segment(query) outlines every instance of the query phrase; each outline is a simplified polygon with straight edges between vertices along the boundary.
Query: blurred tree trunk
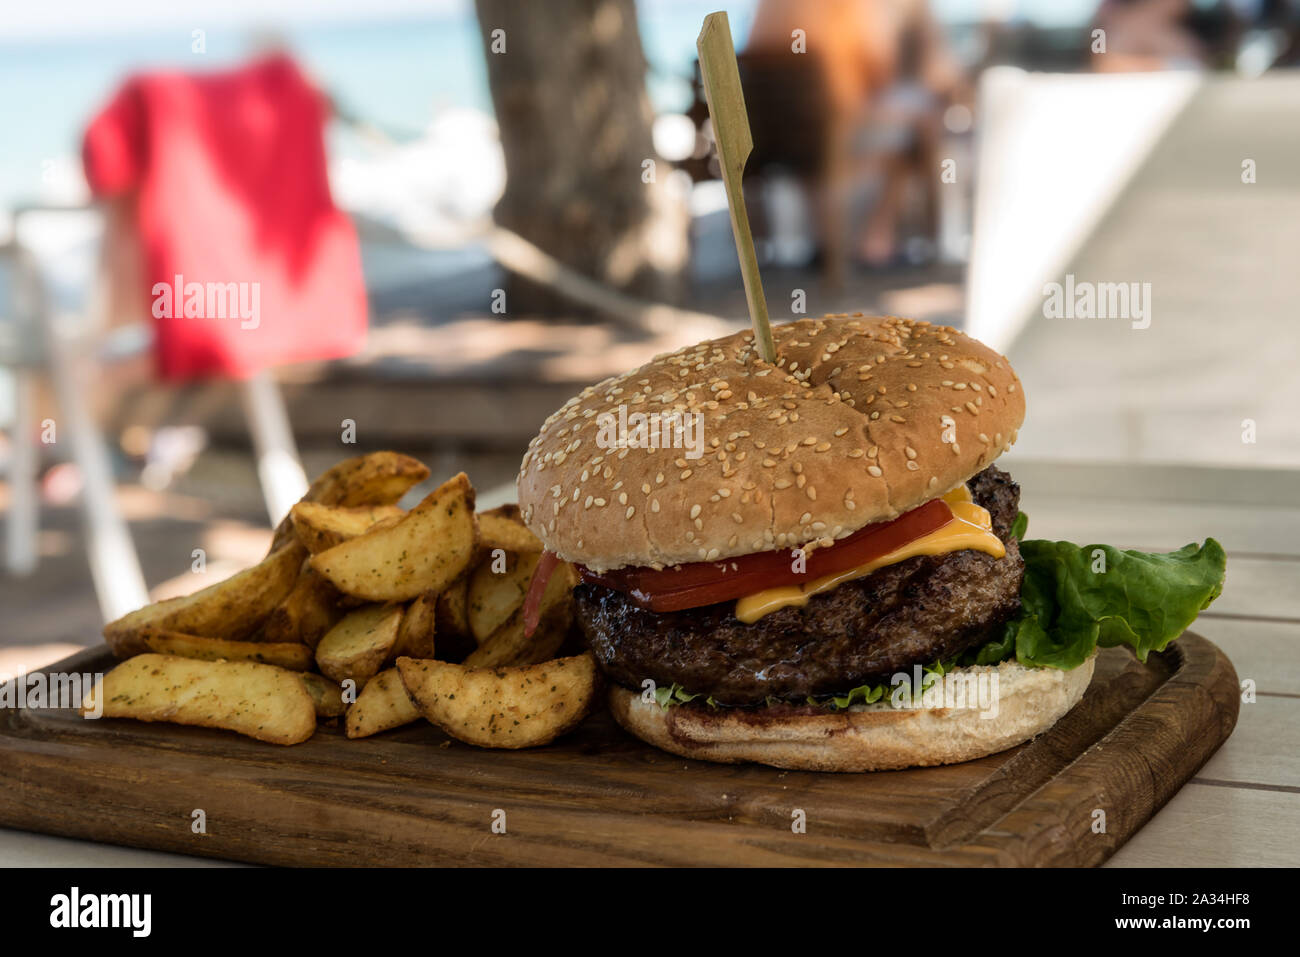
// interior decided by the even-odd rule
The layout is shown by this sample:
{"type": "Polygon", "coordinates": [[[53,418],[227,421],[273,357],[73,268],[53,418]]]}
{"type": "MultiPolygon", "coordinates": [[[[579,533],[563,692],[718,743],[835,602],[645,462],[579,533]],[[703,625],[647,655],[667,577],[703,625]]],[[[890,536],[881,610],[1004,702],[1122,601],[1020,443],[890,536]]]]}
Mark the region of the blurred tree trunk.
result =
{"type": "MultiPolygon", "coordinates": [[[[645,86],[646,65],[633,0],[475,0],[489,79],[505,157],[507,182],[494,219],[578,271],[623,291],[662,301],[676,300],[687,259],[689,220],[683,203],[664,188],[670,165],[655,156],[652,139],[653,113],[645,86]],[[654,160],[652,175],[642,164],[654,160]]],[[[507,292],[509,313],[574,314],[583,311],[550,290],[514,276],[507,292]]]]}

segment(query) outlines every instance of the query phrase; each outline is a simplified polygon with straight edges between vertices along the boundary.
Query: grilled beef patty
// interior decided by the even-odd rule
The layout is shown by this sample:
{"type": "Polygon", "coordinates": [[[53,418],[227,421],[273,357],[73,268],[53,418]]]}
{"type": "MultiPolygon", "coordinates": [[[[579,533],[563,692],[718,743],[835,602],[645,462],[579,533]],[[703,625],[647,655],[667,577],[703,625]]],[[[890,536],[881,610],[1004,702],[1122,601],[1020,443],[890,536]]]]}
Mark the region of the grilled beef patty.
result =
{"type": "Polygon", "coordinates": [[[862,684],[885,681],[896,672],[950,658],[993,637],[1018,608],[1024,564],[1010,529],[1018,511],[1019,487],[1007,473],[990,466],[967,483],[975,501],[990,512],[994,533],[1007,545],[1002,560],[971,550],[911,558],[812,597],[803,608],[786,607],[746,625],[734,616],[734,601],[669,613],[657,613],[640,608],[620,592],[592,584],[581,585],[575,593],[577,618],[597,661],[612,681],[637,690],[646,677],[665,687],[677,683],[690,692],[711,695],[719,704],[759,705],[769,697],[790,700],[843,692],[862,684]]]}

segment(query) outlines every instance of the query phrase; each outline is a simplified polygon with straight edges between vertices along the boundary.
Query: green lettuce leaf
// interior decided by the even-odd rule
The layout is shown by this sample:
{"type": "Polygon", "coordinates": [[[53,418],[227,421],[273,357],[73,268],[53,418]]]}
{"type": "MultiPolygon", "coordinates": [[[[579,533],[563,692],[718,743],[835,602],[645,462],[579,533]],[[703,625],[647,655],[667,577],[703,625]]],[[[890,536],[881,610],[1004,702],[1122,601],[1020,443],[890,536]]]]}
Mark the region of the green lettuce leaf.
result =
{"type": "MultiPolygon", "coordinates": [[[[664,711],[675,704],[686,704],[701,696],[697,693],[689,693],[680,685],[674,682],[670,687],[657,686],[654,691],[656,702],[664,711]]],[[[718,708],[719,706],[712,696],[708,696],[704,702],[712,708],[718,708]]]]}
{"type": "Polygon", "coordinates": [[[1017,515],[1010,529],[1011,535],[1019,541],[1023,541],[1028,525],[1028,517],[1023,511],[1018,511],[1017,515]]]}
{"type": "Polygon", "coordinates": [[[1141,662],[1153,651],[1159,652],[1182,633],[1222,591],[1227,557],[1221,545],[1211,537],[1201,546],[1190,544],[1172,553],[1123,552],[1110,546],[1036,540],[1022,541],[1020,548],[1026,567],[1019,613],[1007,625],[998,646],[1003,649],[1013,640],[1017,660],[1026,665],[1069,670],[1082,664],[1097,647],[1129,646],[1141,662]]]}
{"type": "Polygon", "coordinates": [[[1016,632],[1009,628],[1005,628],[1000,636],[977,648],[969,649],[958,658],[958,664],[962,667],[976,665],[995,665],[1016,655],[1016,632]]]}

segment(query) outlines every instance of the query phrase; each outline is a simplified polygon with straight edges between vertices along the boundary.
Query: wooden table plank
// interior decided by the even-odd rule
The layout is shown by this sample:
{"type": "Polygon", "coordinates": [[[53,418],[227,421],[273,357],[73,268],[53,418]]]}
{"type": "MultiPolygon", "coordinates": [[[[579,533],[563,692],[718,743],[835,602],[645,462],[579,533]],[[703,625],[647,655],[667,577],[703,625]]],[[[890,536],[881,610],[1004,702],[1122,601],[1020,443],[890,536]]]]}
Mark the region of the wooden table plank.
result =
{"type": "Polygon", "coordinates": [[[1272,560],[1234,555],[1229,552],[1224,591],[1208,611],[1212,615],[1230,615],[1254,618],[1286,618],[1300,625],[1300,561],[1272,560]]]}
{"type": "Polygon", "coordinates": [[[1300,487],[1300,470],[1277,467],[1222,467],[1113,461],[1079,462],[1023,458],[1013,452],[999,460],[998,465],[1009,470],[1025,490],[1071,500],[1100,499],[1127,501],[1144,501],[1158,508],[1171,503],[1206,503],[1292,509],[1300,507],[1295,491],[1300,487]]]}
{"type": "Polygon", "coordinates": [[[1124,867],[1215,867],[1300,866],[1300,844],[1293,837],[1300,832],[1300,794],[1292,792],[1214,786],[1192,782],[1185,786],[1151,821],[1112,856],[1105,866],[1124,867]]]}
{"type": "Polygon", "coordinates": [[[1240,679],[1254,679],[1258,693],[1300,695],[1300,623],[1281,623],[1203,616],[1195,623],[1196,630],[1217,644],[1231,658],[1240,679]]]}
{"type": "Polygon", "coordinates": [[[1300,711],[1300,698],[1259,695],[1254,703],[1241,703],[1237,727],[1233,734],[1199,772],[1194,780],[1206,779],[1225,782],[1300,789],[1300,711]]]}
{"type": "Polygon", "coordinates": [[[1104,543],[1124,548],[1136,547],[1169,550],[1214,536],[1231,553],[1235,551],[1300,557],[1300,509],[1207,504],[1132,502],[1092,499],[1066,499],[1022,487],[1022,507],[1029,517],[1029,537],[1067,540],[1081,544],[1104,543]]]}

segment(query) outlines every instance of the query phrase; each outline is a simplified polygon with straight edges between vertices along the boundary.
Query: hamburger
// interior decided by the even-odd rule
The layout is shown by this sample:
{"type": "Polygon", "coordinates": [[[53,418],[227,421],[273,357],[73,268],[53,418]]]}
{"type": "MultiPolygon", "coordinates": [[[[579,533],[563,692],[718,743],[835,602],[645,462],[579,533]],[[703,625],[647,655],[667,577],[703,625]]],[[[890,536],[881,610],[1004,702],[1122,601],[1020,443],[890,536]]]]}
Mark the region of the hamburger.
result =
{"type": "MultiPolygon", "coordinates": [[[[1099,626],[1091,637],[1042,627],[1060,609],[1022,607],[1027,572],[1017,483],[993,463],[1014,443],[1025,414],[1024,389],[1006,358],[953,328],[907,319],[843,314],[775,326],[776,363],[763,361],[750,331],[693,345],[588,388],[548,418],[522,460],[517,486],[523,519],[553,557],[576,565],[575,620],[609,683],[609,709],[625,730],[670,753],[717,762],[757,762],[795,770],[862,771],[965,761],[1012,747],[1048,729],[1079,701],[1091,680],[1095,647],[1116,636],[1099,626]],[[927,694],[938,685],[968,689],[970,700],[927,694]]],[[[1146,644],[1158,651],[1168,639],[1170,623],[1146,644]]],[[[1046,556],[1044,565],[1072,567],[1073,557],[1046,556]]],[[[1208,604],[1208,588],[1190,603],[1208,604]]]]}

